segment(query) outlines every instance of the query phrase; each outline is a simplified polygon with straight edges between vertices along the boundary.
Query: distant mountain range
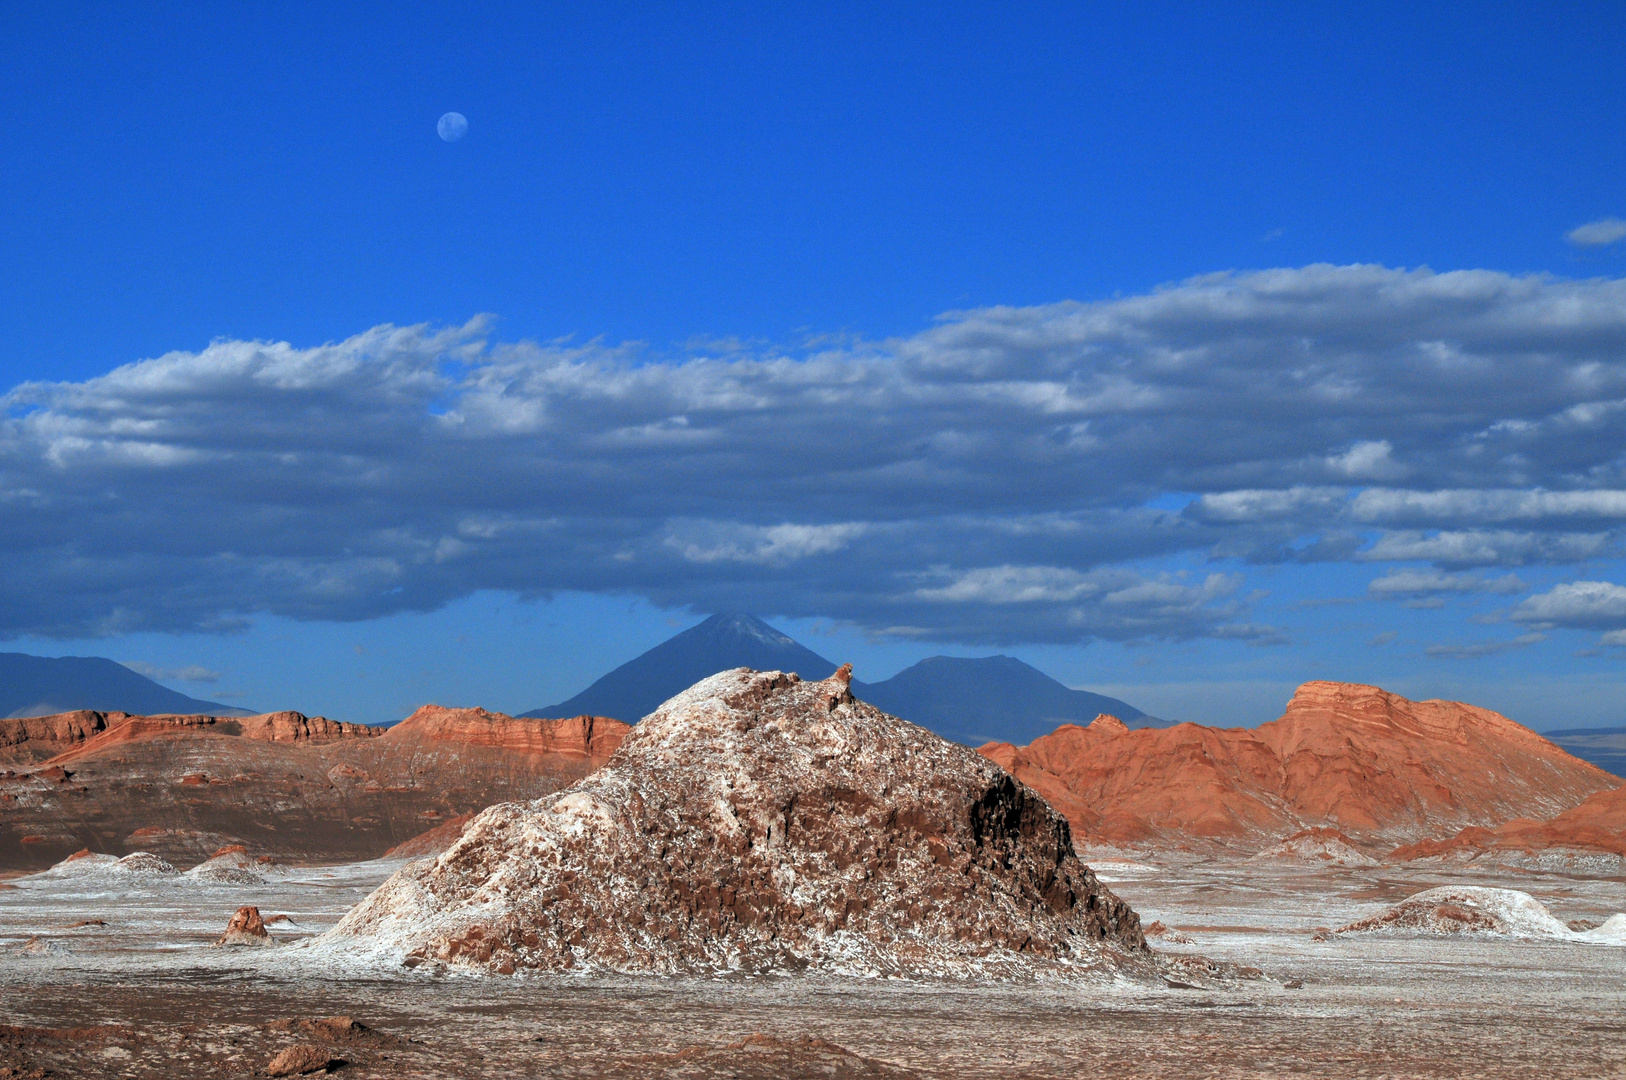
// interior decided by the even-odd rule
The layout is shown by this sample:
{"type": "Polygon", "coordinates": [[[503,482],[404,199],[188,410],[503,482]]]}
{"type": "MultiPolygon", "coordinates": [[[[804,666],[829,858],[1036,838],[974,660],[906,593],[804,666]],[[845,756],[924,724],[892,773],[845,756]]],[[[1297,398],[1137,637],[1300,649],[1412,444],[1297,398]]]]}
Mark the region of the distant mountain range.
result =
{"type": "MultiPolygon", "coordinates": [[[[853,693],[862,700],[953,740],[975,745],[991,741],[1028,742],[1067,722],[1088,723],[1103,711],[1117,716],[1132,728],[1170,726],[1121,700],[1070,688],[1017,659],[1001,656],[973,659],[938,656],[926,659],[886,680],[874,683],[852,682],[853,693]]],[[[824,679],[838,666],[752,615],[719,613],[604,675],[574,698],[522,714],[527,717],[560,718],[588,714],[635,722],[696,681],[722,670],[744,666],[760,670],[794,671],[807,679],[824,679]]]]}
{"type": "Polygon", "coordinates": [[[250,711],[183,695],[109,659],[97,657],[47,658],[18,653],[0,653],[0,718],[33,717],[83,709],[107,712],[116,711],[145,715],[166,714],[206,714],[220,716],[247,716],[250,711]]]}

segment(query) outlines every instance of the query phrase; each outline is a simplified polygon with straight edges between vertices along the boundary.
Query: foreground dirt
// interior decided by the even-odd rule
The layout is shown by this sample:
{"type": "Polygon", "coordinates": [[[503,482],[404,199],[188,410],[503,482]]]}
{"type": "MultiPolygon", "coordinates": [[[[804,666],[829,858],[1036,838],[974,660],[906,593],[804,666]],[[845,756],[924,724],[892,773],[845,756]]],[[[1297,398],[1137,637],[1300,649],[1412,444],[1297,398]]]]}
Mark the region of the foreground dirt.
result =
{"type": "Polygon", "coordinates": [[[0,1065],[13,1075],[263,1077],[272,1061],[291,1047],[314,1046],[324,1061],[343,1060],[345,1076],[951,1077],[1310,1076],[1502,1077],[1626,1075],[1626,1023],[1611,1015],[1584,1015],[1535,1001],[1520,1002],[1515,1023],[1491,1002],[1442,1001],[1414,992],[1390,1001],[1328,988],[1256,997],[1180,992],[1072,999],[1062,991],[1007,986],[957,987],[668,985],[659,987],[462,980],[408,987],[370,982],[309,984],[235,980],[200,986],[182,978],[144,985],[40,985],[7,1011],[14,1023],[0,1029],[0,1065]],[[50,1027],[74,1017],[74,1028],[50,1027]]]}
{"type": "MultiPolygon", "coordinates": [[[[306,1061],[345,1062],[334,1075],[362,1077],[932,1077],[936,1078],[1191,1077],[1626,1077],[1626,950],[1509,937],[1317,937],[1316,928],[1343,925],[1450,879],[1407,866],[1332,868],[1238,860],[1159,865],[1145,860],[1090,861],[1140,913],[1171,928],[1157,948],[1258,966],[1261,977],[1221,990],[1183,990],[1141,982],[1107,987],[1041,982],[914,982],[793,976],[725,979],[458,976],[390,966],[312,967],[300,939],[320,933],[395,867],[384,863],[308,870],[305,877],[258,885],[153,883],[116,892],[32,878],[0,894],[0,1025],[0,1068],[16,1076],[117,1077],[267,1077],[272,1060],[300,1046],[306,1061]],[[236,908],[256,903],[281,945],[255,949],[209,949],[236,908]],[[27,940],[52,942],[60,951],[37,955],[22,951],[27,940]]],[[[1463,879],[1530,890],[1560,918],[1597,920],[1626,905],[1626,881],[1524,872],[1515,877],[1463,879]]]]}

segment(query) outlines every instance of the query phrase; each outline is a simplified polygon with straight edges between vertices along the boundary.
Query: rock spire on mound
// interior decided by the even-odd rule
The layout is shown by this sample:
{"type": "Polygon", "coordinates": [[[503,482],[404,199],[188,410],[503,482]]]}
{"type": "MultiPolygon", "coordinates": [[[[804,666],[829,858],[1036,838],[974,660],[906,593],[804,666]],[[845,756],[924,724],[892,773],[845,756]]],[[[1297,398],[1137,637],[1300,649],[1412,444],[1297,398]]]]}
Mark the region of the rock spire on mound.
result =
{"type": "Polygon", "coordinates": [[[954,976],[1139,965],[1146,951],[1137,916],[1075,859],[1067,820],[996,766],[971,751],[853,699],[848,667],[822,682],[744,668],[713,675],[668,701],[634,729],[605,767],[554,797],[491,807],[472,821],[459,841],[436,859],[408,864],[327,935],[331,946],[358,938],[420,957],[493,970],[598,968],[633,973],[695,973],[792,969],[954,976]]]}

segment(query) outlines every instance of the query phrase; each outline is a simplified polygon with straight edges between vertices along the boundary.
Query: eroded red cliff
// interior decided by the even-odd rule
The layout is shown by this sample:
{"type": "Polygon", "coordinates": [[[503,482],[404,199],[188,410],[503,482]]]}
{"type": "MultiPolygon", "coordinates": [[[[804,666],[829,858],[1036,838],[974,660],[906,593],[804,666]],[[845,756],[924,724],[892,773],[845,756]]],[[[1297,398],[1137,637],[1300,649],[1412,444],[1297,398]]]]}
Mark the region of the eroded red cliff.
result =
{"type": "Polygon", "coordinates": [[[1564,812],[1619,781],[1501,715],[1475,706],[1443,701],[1414,702],[1372,686],[1310,681],[1298,689],[1281,719],[1254,729],[1219,729],[1184,723],[1173,728],[1132,730],[1104,715],[1087,727],[1067,725],[1025,747],[991,743],[980,751],[1034,788],[1070,817],[1077,835],[1097,843],[1216,843],[1256,847],[1308,826],[1330,826],[1371,844],[1390,846],[1449,835],[1469,825],[1494,826],[1519,817],[1548,817],[1564,812]]]}
{"type": "Polygon", "coordinates": [[[388,848],[499,801],[533,799],[572,783],[601,765],[619,745],[628,726],[600,717],[534,721],[481,710],[426,707],[393,728],[369,727],[284,711],[240,718],[81,712],[5,723],[0,732],[0,810],[0,868],[47,866],[80,847],[114,855],[145,849],[179,861],[195,861],[225,843],[242,843],[285,859],[375,858],[388,848]]]}

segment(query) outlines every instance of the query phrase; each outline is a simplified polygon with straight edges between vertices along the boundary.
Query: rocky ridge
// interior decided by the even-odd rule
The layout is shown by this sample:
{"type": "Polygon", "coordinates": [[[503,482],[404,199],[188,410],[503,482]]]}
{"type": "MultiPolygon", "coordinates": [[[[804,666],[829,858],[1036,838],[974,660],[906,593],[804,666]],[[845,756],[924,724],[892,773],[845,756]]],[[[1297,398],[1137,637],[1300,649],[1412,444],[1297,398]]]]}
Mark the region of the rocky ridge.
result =
{"type": "Polygon", "coordinates": [[[1068,817],[1082,843],[1160,846],[1219,845],[1257,851],[1285,835],[1313,827],[1335,828],[1372,853],[1453,833],[1467,826],[1493,826],[1514,818],[1554,816],[1619,783],[1617,778],[1572,756],[1535,733],[1490,710],[1447,701],[1414,702],[1372,686],[1311,681],[1298,688],[1281,719],[1250,729],[1217,729],[1186,723],[1166,729],[1131,730],[1115,718],[1102,715],[1087,727],[1067,725],[1023,748],[994,742],[979,751],[1039,792],[1068,817]]]}
{"type": "Polygon", "coordinates": [[[985,758],[854,699],[845,667],[827,681],[805,682],[795,675],[739,669],[714,675],[666,702],[629,734],[606,766],[554,797],[487,808],[439,858],[410,863],[344,918],[317,948],[367,950],[494,971],[597,969],[637,974],[790,970],[952,976],[1150,967],[1137,916],[1074,857],[1067,820],[985,758]]]}
{"type": "Polygon", "coordinates": [[[59,766],[119,743],[196,731],[203,733],[220,733],[264,742],[318,741],[383,735],[386,729],[332,721],[324,717],[307,717],[292,710],[248,716],[176,715],[139,716],[124,712],[79,711],[24,719],[0,720],[0,760],[10,764],[30,764],[48,761],[59,766]]]}
{"type": "Polygon", "coordinates": [[[379,857],[391,846],[502,800],[534,798],[572,783],[606,760],[628,728],[618,722],[589,716],[556,721],[520,719],[482,710],[426,706],[392,728],[365,727],[287,711],[247,717],[159,716],[82,712],[0,723],[0,831],[0,869],[42,869],[81,847],[113,856],[147,850],[175,862],[194,863],[226,845],[241,844],[283,860],[347,860],[379,857]]]}

